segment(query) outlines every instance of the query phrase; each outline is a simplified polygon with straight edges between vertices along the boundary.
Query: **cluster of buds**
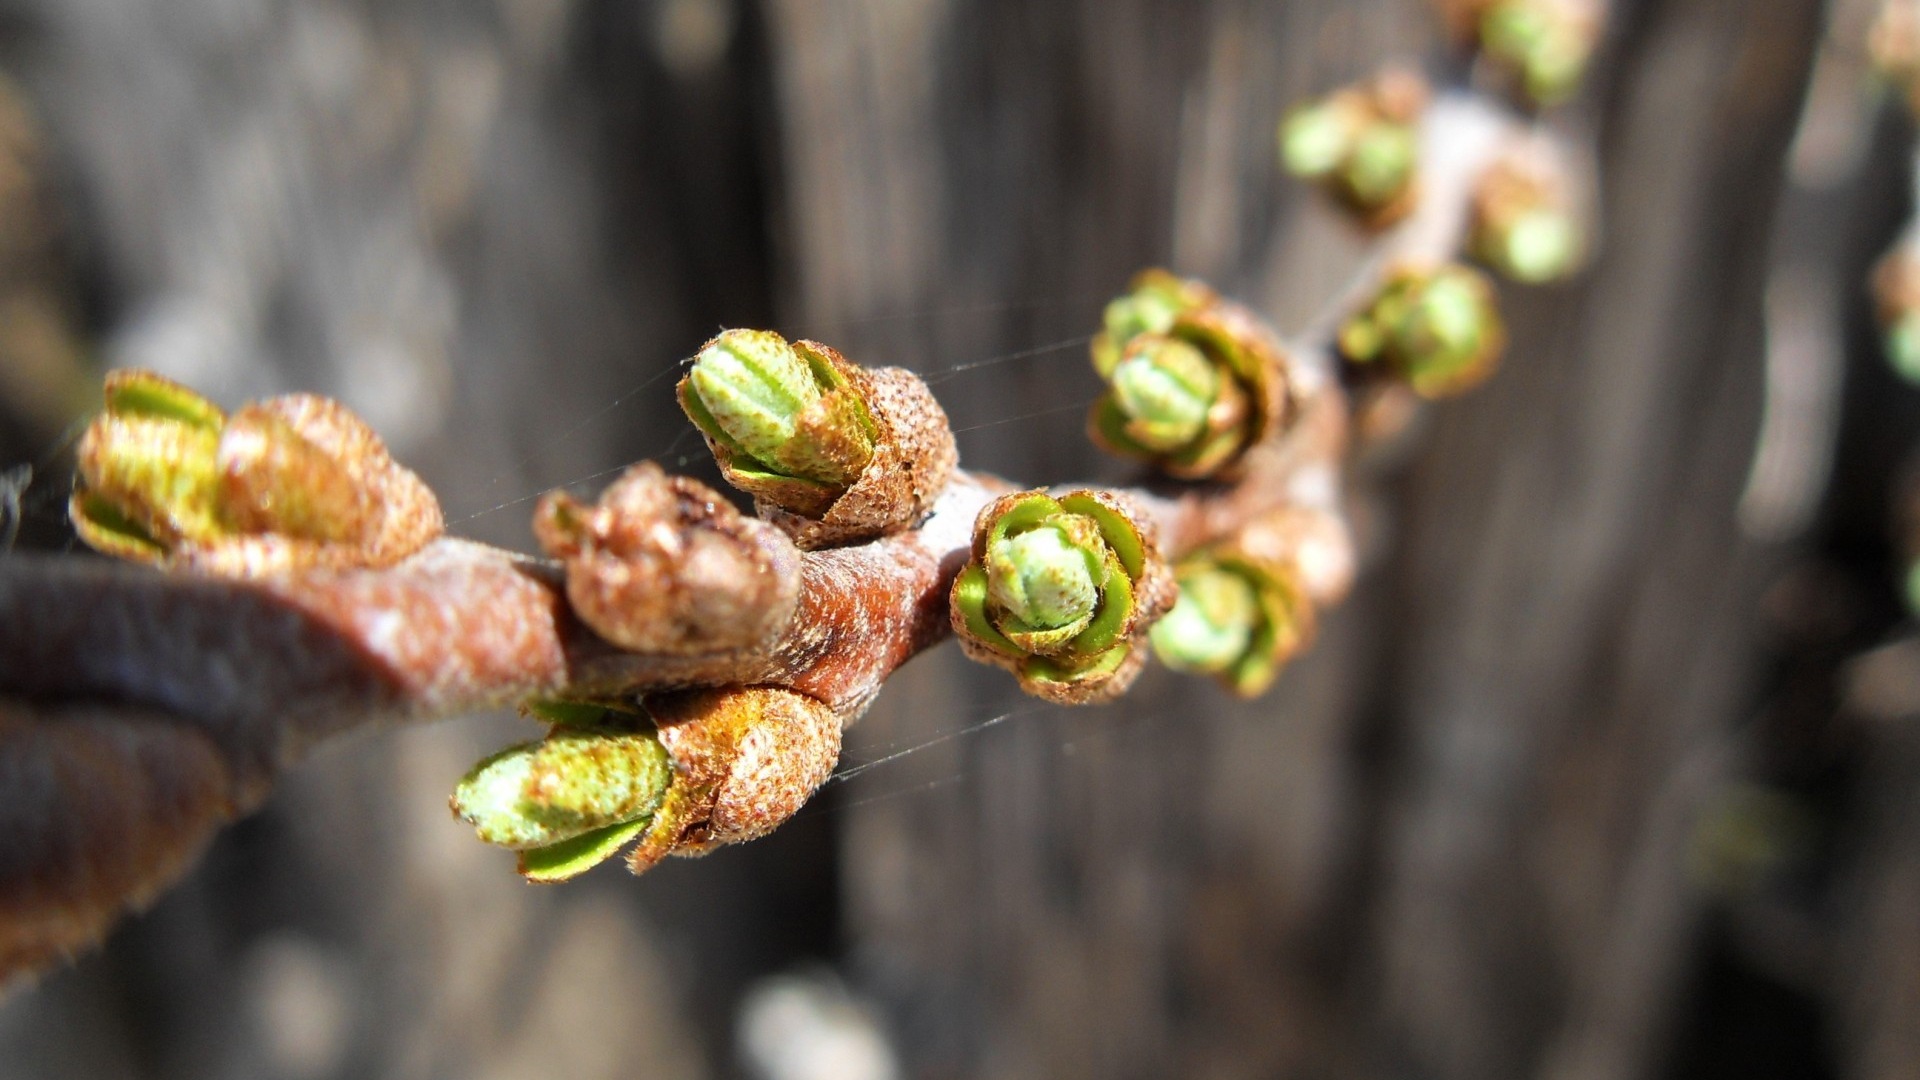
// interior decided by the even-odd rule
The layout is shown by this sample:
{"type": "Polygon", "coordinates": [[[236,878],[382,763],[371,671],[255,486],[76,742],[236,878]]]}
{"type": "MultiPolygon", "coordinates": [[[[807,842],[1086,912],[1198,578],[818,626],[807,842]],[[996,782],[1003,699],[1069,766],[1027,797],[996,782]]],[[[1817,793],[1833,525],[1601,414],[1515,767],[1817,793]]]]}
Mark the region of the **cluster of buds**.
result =
{"type": "Polygon", "coordinates": [[[1403,218],[1417,203],[1419,154],[1417,124],[1430,96],[1427,84],[1418,74],[1393,68],[1365,82],[1294,109],[1279,126],[1280,160],[1292,175],[1318,183],[1371,228],[1383,228],[1403,218]]]}
{"type": "Polygon", "coordinates": [[[1084,490],[1053,497],[1040,490],[1002,496],[982,510],[977,520],[971,557],[956,579],[950,595],[951,624],[969,657],[1013,671],[1025,691],[1053,702],[1078,704],[1109,700],[1129,688],[1147,659],[1140,639],[1175,600],[1175,586],[1154,538],[1127,498],[1116,493],[1084,490]]]}
{"type": "Polygon", "coordinates": [[[416,475],[394,462],[379,438],[355,415],[331,399],[298,393],[249,404],[229,416],[208,399],[156,374],[135,369],[110,372],[105,382],[105,411],[84,433],[78,449],[79,481],[69,509],[79,538],[98,551],[130,560],[244,577],[306,569],[387,566],[407,557],[441,534],[444,522],[436,499],[416,475]]]}
{"type": "Polygon", "coordinates": [[[1563,279],[1578,267],[1584,250],[1582,215],[1569,168],[1550,143],[1529,139],[1513,146],[1481,174],[1473,191],[1467,249],[1476,258],[1516,282],[1538,284],[1563,279]]]}
{"type": "Polygon", "coordinates": [[[926,514],[956,466],[957,452],[945,414],[924,384],[910,372],[892,368],[866,369],[850,362],[830,347],[811,341],[790,342],[770,331],[727,330],[704,345],[677,391],[683,410],[704,435],[728,482],[753,496],[760,515],[791,534],[802,548],[813,549],[867,540],[908,527],[926,514]]]}
{"type": "Polygon", "coordinates": [[[1882,257],[1873,272],[1871,285],[1884,348],[1893,369],[1910,382],[1920,384],[1920,253],[1911,241],[1903,241],[1882,257]]]}
{"type": "Polygon", "coordinates": [[[1435,398],[1459,393],[1481,382],[1493,372],[1504,347],[1505,335],[1491,282],[1482,274],[1459,263],[1432,267],[1405,265],[1390,268],[1373,300],[1340,328],[1336,342],[1341,355],[1353,364],[1383,367],[1422,397],[1435,398]]]}
{"type": "Polygon", "coordinates": [[[1598,0],[1438,0],[1443,14],[1456,36],[1477,46],[1487,60],[1510,77],[1516,90],[1535,106],[1551,106],[1567,99],[1578,87],[1598,42],[1604,24],[1598,0]]]}
{"type": "Polygon", "coordinates": [[[1091,439],[1110,452],[1148,462],[1169,475],[1184,479],[1204,479],[1230,474],[1248,449],[1287,420],[1289,390],[1278,344],[1258,322],[1199,282],[1181,279],[1159,269],[1136,276],[1129,293],[1109,303],[1091,349],[1093,365],[1110,388],[1093,407],[1088,423],[1091,439]]]}

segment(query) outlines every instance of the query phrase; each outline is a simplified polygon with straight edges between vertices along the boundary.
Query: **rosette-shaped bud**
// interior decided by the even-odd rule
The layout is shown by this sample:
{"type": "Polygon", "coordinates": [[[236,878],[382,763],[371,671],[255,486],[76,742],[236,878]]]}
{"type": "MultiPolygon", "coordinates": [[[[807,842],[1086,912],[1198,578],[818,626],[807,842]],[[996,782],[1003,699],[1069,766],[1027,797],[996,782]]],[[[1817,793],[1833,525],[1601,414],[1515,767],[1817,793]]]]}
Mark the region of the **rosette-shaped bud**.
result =
{"type": "Polygon", "coordinates": [[[357,417],[335,401],[311,395],[286,395],[247,405],[230,417],[198,393],[149,372],[128,370],[109,373],[105,386],[106,409],[87,429],[78,448],[80,481],[69,508],[80,539],[104,553],[129,559],[232,576],[251,576],[316,567],[386,566],[401,560],[439,535],[444,525],[437,501],[416,475],[392,461],[380,439],[357,417]]]}
{"type": "Polygon", "coordinates": [[[1287,566],[1250,557],[1230,546],[1184,559],[1175,570],[1179,599],[1165,617],[1155,624],[1150,633],[1155,652],[1166,665],[1180,671],[1212,675],[1241,697],[1254,697],[1267,690],[1287,661],[1307,645],[1313,632],[1313,609],[1287,566]]]}
{"type": "Polygon", "coordinates": [[[1903,241],[1886,254],[1875,267],[1872,277],[1872,289],[1885,352],[1893,369],[1909,382],[1920,384],[1920,253],[1911,242],[1903,241]]]}
{"type": "Polygon", "coordinates": [[[1564,278],[1578,267],[1585,246],[1579,208],[1575,204],[1573,184],[1564,162],[1547,146],[1529,142],[1509,150],[1480,176],[1473,194],[1468,246],[1473,256],[1516,282],[1539,284],[1564,278]]]}
{"type": "Polygon", "coordinates": [[[634,465],[590,506],[560,492],[542,498],[534,517],[535,535],[546,552],[564,563],[569,600],[575,613],[601,636],[623,648],[645,653],[692,655],[749,649],[767,642],[786,627],[796,607],[800,583],[800,557],[789,537],[767,523],[745,517],[715,491],[689,478],[669,476],[651,462],[634,465]]]}
{"type": "Polygon", "coordinates": [[[1340,352],[1350,363],[1382,366],[1423,397],[1438,398],[1461,392],[1483,381],[1496,367],[1505,343],[1504,328],[1498,314],[1493,287],[1484,275],[1457,263],[1433,268],[1401,265],[1388,271],[1384,283],[1369,305],[1342,325],[1336,341],[1340,352]]]}
{"type": "Polygon", "coordinates": [[[682,408],[705,437],[729,483],[754,496],[761,515],[790,533],[803,548],[815,548],[869,539],[907,527],[925,515],[952,472],[957,456],[945,415],[918,376],[897,368],[863,369],[816,341],[791,342],[769,331],[728,330],[704,345],[678,390],[682,408]]]}
{"type": "Polygon", "coordinates": [[[1172,603],[1175,592],[1172,577],[1140,515],[1125,497],[1111,492],[1077,491],[1055,498],[1039,490],[1006,495],[984,508],[976,522],[972,556],[954,582],[949,604],[954,629],[969,657],[1013,671],[1027,692],[1065,705],[1105,701],[1126,691],[1146,659],[1139,638],[1172,603]]]}
{"type": "Polygon", "coordinates": [[[1138,276],[1130,293],[1108,305],[1104,328],[1092,344],[1093,365],[1110,386],[1089,415],[1089,436],[1107,451],[1149,462],[1170,475],[1186,479],[1210,478],[1231,472],[1246,450],[1289,419],[1289,390],[1277,341],[1249,312],[1223,301],[1206,286],[1153,269],[1138,276]]]}
{"type": "Polygon", "coordinates": [[[1278,129],[1282,165],[1293,175],[1319,184],[1371,228],[1382,228],[1404,218],[1416,202],[1419,148],[1416,125],[1430,95],[1423,79],[1410,72],[1392,69],[1363,84],[1338,91],[1318,101],[1294,109],[1278,129]]]}

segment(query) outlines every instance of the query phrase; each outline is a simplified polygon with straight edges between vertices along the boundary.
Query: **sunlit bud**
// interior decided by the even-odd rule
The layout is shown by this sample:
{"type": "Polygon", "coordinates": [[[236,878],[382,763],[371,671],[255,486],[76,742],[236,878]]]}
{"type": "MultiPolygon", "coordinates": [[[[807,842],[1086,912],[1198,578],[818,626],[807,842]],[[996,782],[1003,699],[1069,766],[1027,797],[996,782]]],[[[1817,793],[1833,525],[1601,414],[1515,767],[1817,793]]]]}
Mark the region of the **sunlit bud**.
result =
{"type": "Polygon", "coordinates": [[[513,747],[485,759],[460,782],[451,800],[455,814],[475,827],[482,841],[511,849],[539,848],[649,816],[659,804],[673,776],[667,753],[652,731],[621,733],[562,728],[542,740],[513,747]]]}
{"type": "Polygon", "coordinates": [[[1162,661],[1175,669],[1213,674],[1224,670],[1244,656],[1261,614],[1254,586],[1245,576],[1218,568],[1208,568],[1179,577],[1179,597],[1173,609],[1151,629],[1151,640],[1162,661]]]}
{"type": "Polygon", "coordinates": [[[1099,599],[1098,583],[1104,576],[1104,547],[1090,521],[1083,518],[1066,518],[1055,524],[1040,526],[1012,537],[1003,537],[989,548],[986,560],[990,598],[1022,623],[1035,630],[1049,631],[1086,625],[1099,599]],[[1070,532],[1079,534],[1078,541],[1068,539],[1070,532]]]}
{"type": "Polygon", "coordinates": [[[833,375],[774,332],[730,329],[710,341],[699,353],[685,384],[692,389],[682,400],[697,425],[775,474],[842,488],[853,481],[865,467],[873,454],[873,425],[858,397],[833,384],[833,375]]]}
{"type": "Polygon", "coordinates": [[[1195,345],[1178,339],[1145,334],[1131,343],[1113,374],[1112,382],[1115,404],[1128,416],[1128,432],[1142,445],[1158,451],[1174,451],[1196,439],[1206,428],[1208,413],[1220,391],[1221,373],[1195,345]]]}
{"type": "Polygon", "coordinates": [[[969,657],[1013,670],[1027,691],[1065,704],[1103,700],[1124,690],[1139,671],[1138,637],[1173,602],[1172,580],[1153,543],[1139,530],[1131,504],[1113,493],[1082,491],[1056,497],[1035,491],[1003,496],[983,510],[976,524],[973,556],[957,578],[949,600],[953,626],[969,657]]]}

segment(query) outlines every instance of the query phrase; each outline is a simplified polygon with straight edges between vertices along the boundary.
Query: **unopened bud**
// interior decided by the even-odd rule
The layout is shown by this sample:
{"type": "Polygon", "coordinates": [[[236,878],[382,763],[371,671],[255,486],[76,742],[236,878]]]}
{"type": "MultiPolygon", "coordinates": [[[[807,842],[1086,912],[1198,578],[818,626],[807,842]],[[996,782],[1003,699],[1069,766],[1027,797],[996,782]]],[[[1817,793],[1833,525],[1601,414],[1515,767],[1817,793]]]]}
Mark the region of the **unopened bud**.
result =
{"type": "Polygon", "coordinates": [[[1171,577],[1151,540],[1139,529],[1131,503],[1112,493],[1081,491],[1055,498],[1037,491],[1004,496],[983,510],[976,524],[973,556],[957,578],[950,597],[951,622],[969,657],[1013,670],[1027,691],[1064,704],[1104,700],[1124,690],[1138,673],[1142,659],[1137,641],[1174,599],[1171,577]]]}
{"type": "Polygon", "coordinates": [[[71,519],[80,538],[99,551],[133,560],[183,565],[236,577],[318,566],[388,566],[422,547],[443,529],[438,503],[418,477],[394,463],[376,435],[339,403],[311,395],[289,395],[251,404],[229,417],[204,397],[148,371],[115,371],[105,381],[106,411],[90,424],[78,448],[80,482],[71,503],[71,519]]]}
{"type": "Polygon", "coordinates": [[[1500,0],[1486,8],[1479,25],[1480,44],[1490,59],[1514,72],[1526,96],[1539,105],[1553,105],[1572,94],[1585,71],[1599,33],[1599,18],[1589,0],[1500,0]]]}
{"type": "Polygon", "coordinates": [[[1244,576],[1214,567],[1179,577],[1179,598],[1171,611],[1151,629],[1151,639],[1158,656],[1172,668],[1211,674],[1223,671],[1244,655],[1260,616],[1258,600],[1253,586],[1244,576]]]}
{"type": "Polygon", "coordinates": [[[1338,334],[1338,345],[1345,358],[1357,363],[1382,362],[1424,397],[1439,397],[1465,390],[1491,374],[1505,342],[1491,283],[1475,270],[1455,264],[1432,270],[1404,267],[1392,272],[1371,305],[1348,321],[1338,334]]]}
{"type": "Polygon", "coordinates": [[[561,728],[543,740],[509,748],[482,761],[459,784],[451,800],[455,814],[474,826],[481,841],[514,850],[541,848],[609,827],[648,817],[660,803],[672,778],[672,766],[658,738],[651,732],[611,733],[561,728]]]}
{"type": "Polygon", "coordinates": [[[866,466],[873,453],[873,426],[858,398],[843,388],[825,385],[833,378],[779,335],[768,331],[729,330],[714,338],[699,353],[686,382],[693,392],[682,397],[697,425],[774,474],[841,488],[852,482],[866,466]]]}
{"type": "Polygon", "coordinates": [[[1257,696],[1269,687],[1287,660],[1303,648],[1313,633],[1313,612],[1293,567],[1254,555],[1235,544],[1189,557],[1176,571],[1180,597],[1171,611],[1150,632],[1155,652],[1170,668],[1215,676],[1238,695],[1257,696]]]}
{"type": "Polygon", "coordinates": [[[1090,521],[1083,518],[1064,518],[1056,524],[1045,525],[994,543],[987,552],[989,596],[1027,627],[1042,631],[1071,630],[1075,632],[1089,621],[1099,599],[1098,584],[1105,577],[1104,547],[1090,521]],[[1082,534],[1077,540],[1069,539],[1069,532],[1082,534]]]}
{"type": "Polygon", "coordinates": [[[1138,443],[1155,451],[1172,452],[1193,441],[1205,430],[1209,411],[1220,392],[1221,373],[1196,346],[1182,340],[1154,335],[1142,335],[1129,346],[1111,377],[1115,403],[1128,418],[1128,431],[1138,443]]]}

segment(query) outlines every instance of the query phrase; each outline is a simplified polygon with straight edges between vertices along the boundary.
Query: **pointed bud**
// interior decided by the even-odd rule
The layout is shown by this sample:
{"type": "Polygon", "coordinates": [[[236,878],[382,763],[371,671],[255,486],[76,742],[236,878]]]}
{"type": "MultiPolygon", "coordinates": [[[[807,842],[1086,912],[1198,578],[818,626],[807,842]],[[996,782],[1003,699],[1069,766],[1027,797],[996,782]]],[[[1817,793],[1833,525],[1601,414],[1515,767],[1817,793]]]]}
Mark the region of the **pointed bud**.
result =
{"type": "Polygon", "coordinates": [[[774,332],[730,329],[709,342],[699,353],[686,381],[691,390],[687,405],[697,424],[716,435],[771,474],[843,489],[867,466],[873,451],[873,429],[862,402],[838,383],[830,368],[816,367],[803,353],[774,332]]]}
{"type": "Polygon", "coordinates": [[[679,386],[680,405],[705,437],[728,483],[754,496],[759,515],[790,535],[807,550],[871,539],[904,529],[925,516],[953,471],[958,459],[947,418],[921,379],[901,368],[864,369],[817,341],[788,342],[769,331],[730,330],[708,342],[679,386]]]}
{"type": "Polygon", "coordinates": [[[474,826],[481,841],[513,849],[540,848],[650,816],[661,802],[673,774],[666,751],[652,732],[613,733],[560,728],[543,740],[509,748],[482,761],[458,785],[450,803],[456,815],[474,826]]]}
{"type": "Polygon", "coordinates": [[[1139,639],[1172,602],[1174,591],[1170,575],[1131,503],[1114,493],[1079,491],[1056,498],[1034,491],[1004,496],[984,509],[976,524],[973,556],[957,578],[949,601],[953,626],[969,657],[1014,671],[1026,691],[1059,703],[1076,704],[1110,699],[1129,687],[1144,659],[1139,639]]]}

